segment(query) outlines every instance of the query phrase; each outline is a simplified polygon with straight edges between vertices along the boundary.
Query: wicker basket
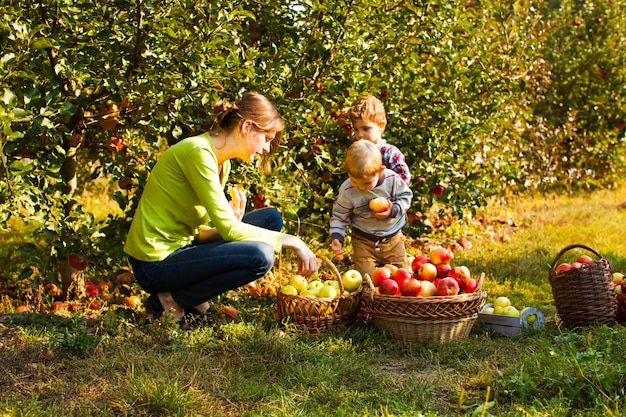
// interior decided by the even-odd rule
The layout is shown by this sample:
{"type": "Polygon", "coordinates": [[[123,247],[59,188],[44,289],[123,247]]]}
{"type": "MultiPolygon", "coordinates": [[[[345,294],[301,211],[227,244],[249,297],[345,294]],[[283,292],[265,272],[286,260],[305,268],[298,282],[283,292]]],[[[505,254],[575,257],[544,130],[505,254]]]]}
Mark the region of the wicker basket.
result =
{"type": "Polygon", "coordinates": [[[575,244],[566,247],[556,256],[550,268],[549,279],[558,315],[561,320],[566,327],[575,327],[604,324],[610,325],[616,323],[617,305],[611,266],[607,259],[590,247],[580,244],[575,244]],[[595,254],[599,259],[594,260],[591,264],[556,273],[556,269],[562,256],[568,251],[577,248],[582,248],[595,254]]]}
{"type": "Polygon", "coordinates": [[[617,322],[623,325],[626,324],[626,294],[621,293],[623,294],[616,294],[617,306],[617,314],[616,318],[617,322]]]}
{"type": "Polygon", "coordinates": [[[326,257],[319,255],[317,256],[329,267],[334,277],[339,283],[342,295],[334,298],[316,298],[284,294],[279,292],[277,296],[277,313],[280,321],[290,321],[297,324],[303,330],[308,331],[311,335],[316,335],[329,328],[339,326],[349,326],[354,323],[360,307],[362,287],[350,293],[344,293],[341,276],[335,265],[326,257]]]}
{"type": "Polygon", "coordinates": [[[481,274],[477,288],[474,292],[449,296],[417,297],[386,295],[377,293],[370,278],[366,275],[366,280],[369,285],[363,291],[363,309],[368,311],[376,327],[380,330],[385,332],[394,340],[401,343],[420,342],[430,339],[445,342],[468,336],[475,321],[487,298],[487,294],[482,288],[485,274],[481,274]]]}

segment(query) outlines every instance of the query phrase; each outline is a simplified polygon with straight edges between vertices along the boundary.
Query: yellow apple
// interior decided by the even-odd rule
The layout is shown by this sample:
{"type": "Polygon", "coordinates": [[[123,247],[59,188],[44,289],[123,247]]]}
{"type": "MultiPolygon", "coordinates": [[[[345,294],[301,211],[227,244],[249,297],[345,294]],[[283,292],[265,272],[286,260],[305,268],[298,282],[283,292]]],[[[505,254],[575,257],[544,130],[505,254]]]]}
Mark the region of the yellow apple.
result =
{"type": "Polygon", "coordinates": [[[282,294],[291,295],[298,295],[298,290],[292,285],[288,284],[281,287],[280,291],[282,294]]]}
{"type": "Polygon", "coordinates": [[[435,285],[430,281],[426,280],[422,280],[421,283],[421,289],[420,296],[427,297],[429,297],[437,295],[437,289],[435,285]]]}
{"type": "Polygon", "coordinates": [[[324,298],[333,298],[337,297],[338,293],[337,289],[331,285],[323,285],[319,290],[317,296],[317,297],[324,298]]]}
{"type": "Polygon", "coordinates": [[[503,307],[503,308],[511,305],[511,304],[510,300],[506,297],[502,296],[499,297],[498,296],[494,302],[494,308],[497,307],[503,307]]]}
{"type": "Polygon", "coordinates": [[[493,314],[494,312],[494,307],[488,307],[483,310],[483,313],[488,314],[493,314]]]}
{"type": "Polygon", "coordinates": [[[304,276],[300,275],[292,275],[289,280],[289,284],[296,288],[298,292],[298,293],[308,286],[308,282],[306,278],[304,276]]]}
{"type": "Polygon", "coordinates": [[[615,272],[614,274],[613,272],[613,278],[616,286],[620,285],[622,284],[624,280],[624,276],[623,274],[619,272],[615,272]]]}
{"type": "Polygon", "coordinates": [[[343,286],[345,291],[350,292],[356,291],[361,287],[363,279],[361,273],[354,269],[345,272],[341,277],[343,286]]]}
{"type": "Polygon", "coordinates": [[[519,317],[520,315],[520,311],[515,307],[511,305],[504,307],[503,312],[503,314],[508,316],[515,317],[519,317]]]}

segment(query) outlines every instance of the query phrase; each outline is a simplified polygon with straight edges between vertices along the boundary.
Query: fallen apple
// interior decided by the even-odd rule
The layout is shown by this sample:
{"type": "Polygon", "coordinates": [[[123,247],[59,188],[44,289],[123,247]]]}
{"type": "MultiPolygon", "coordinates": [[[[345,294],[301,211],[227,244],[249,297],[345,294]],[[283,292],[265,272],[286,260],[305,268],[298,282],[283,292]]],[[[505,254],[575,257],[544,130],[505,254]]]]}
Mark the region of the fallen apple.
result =
{"type": "Polygon", "coordinates": [[[234,307],[228,306],[221,306],[221,309],[223,313],[226,318],[232,320],[236,318],[238,314],[238,312],[234,307]]]}
{"type": "Polygon", "coordinates": [[[99,291],[97,284],[94,283],[90,281],[89,281],[85,283],[84,287],[85,291],[85,295],[88,297],[94,297],[98,295],[99,291]]]}

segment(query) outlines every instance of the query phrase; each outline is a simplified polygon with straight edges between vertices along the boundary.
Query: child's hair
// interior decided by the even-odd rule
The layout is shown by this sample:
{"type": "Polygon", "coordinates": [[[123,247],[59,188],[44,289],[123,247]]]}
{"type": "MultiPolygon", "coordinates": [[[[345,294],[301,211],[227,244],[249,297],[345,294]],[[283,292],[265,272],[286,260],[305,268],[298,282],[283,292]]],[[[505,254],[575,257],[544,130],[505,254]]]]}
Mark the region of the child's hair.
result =
{"type": "Polygon", "coordinates": [[[366,179],[378,174],[382,166],[382,158],[380,150],[371,142],[367,140],[359,140],[352,143],[352,145],[348,148],[345,159],[345,166],[349,175],[360,179],[366,179]]]}
{"type": "Polygon", "coordinates": [[[358,98],[353,104],[348,112],[348,116],[352,124],[354,124],[356,120],[362,120],[374,123],[384,129],[387,123],[386,113],[383,105],[381,101],[375,97],[370,95],[366,95],[358,98]]]}
{"type": "Polygon", "coordinates": [[[264,155],[260,158],[259,165],[264,172],[269,172],[270,166],[270,158],[276,152],[282,139],[283,133],[285,127],[281,117],[274,105],[264,95],[254,92],[248,92],[233,103],[226,100],[218,101],[214,107],[214,118],[220,130],[228,132],[239,127],[243,121],[250,120],[256,129],[263,132],[276,132],[276,135],[270,146],[270,152],[264,155]]]}

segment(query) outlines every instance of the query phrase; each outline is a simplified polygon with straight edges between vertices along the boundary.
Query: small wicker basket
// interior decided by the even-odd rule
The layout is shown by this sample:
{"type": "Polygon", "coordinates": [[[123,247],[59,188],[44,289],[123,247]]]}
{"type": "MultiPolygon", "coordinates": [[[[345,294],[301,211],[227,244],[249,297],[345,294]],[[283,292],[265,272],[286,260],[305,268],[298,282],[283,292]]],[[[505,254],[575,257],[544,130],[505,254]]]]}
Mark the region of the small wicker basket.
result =
{"type": "Polygon", "coordinates": [[[617,305],[611,266],[607,259],[590,247],[580,244],[573,244],[562,249],[552,263],[549,274],[549,280],[558,316],[566,327],[578,327],[603,324],[612,325],[616,322],[617,305]],[[556,269],[562,256],[567,252],[578,247],[591,252],[599,258],[590,264],[556,273],[556,269]]]}
{"type": "Polygon", "coordinates": [[[277,313],[279,320],[283,322],[288,320],[296,324],[303,330],[308,331],[311,335],[316,335],[331,327],[342,326],[350,326],[354,323],[360,307],[362,287],[350,293],[344,293],[344,289],[341,276],[335,265],[326,256],[318,255],[319,259],[328,266],[332,273],[339,284],[342,295],[334,298],[316,298],[285,294],[278,292],[277,297],[277,313]]]}
{"type": "Polygon", "coordinates": [[[466,337],[468,336],[475,321],[487,298],[487,293],[482,288],[485,274],[481,274],[477,288],[474,292],[449,296],[418,297],[385,295],[377,293],[369,276],[366,276],[366,281],[369,285],[365,287],[362,301],[364,310],[368,311],[376,327],[380,330],[385,332],[394,340],[401,343],[421,342],[430,339],[445,342],[466,337]]]}

